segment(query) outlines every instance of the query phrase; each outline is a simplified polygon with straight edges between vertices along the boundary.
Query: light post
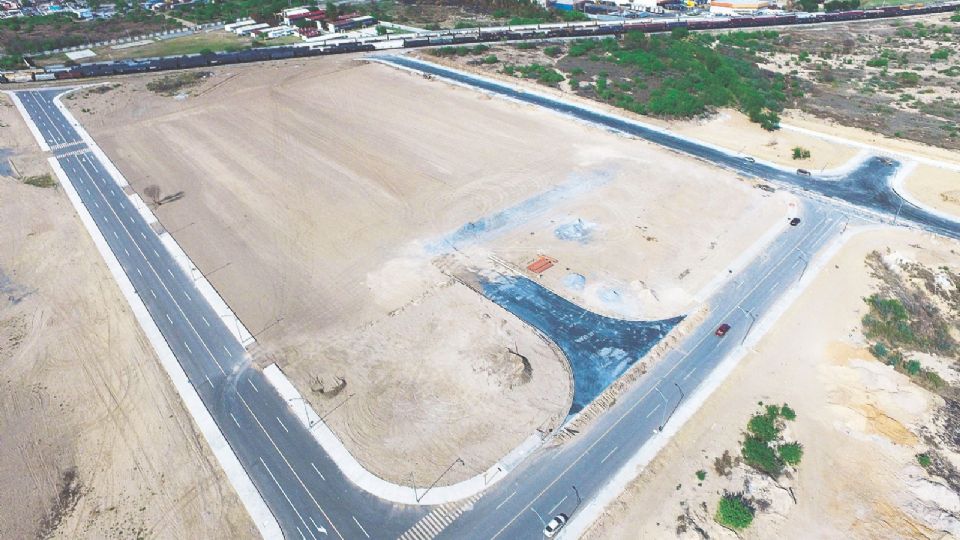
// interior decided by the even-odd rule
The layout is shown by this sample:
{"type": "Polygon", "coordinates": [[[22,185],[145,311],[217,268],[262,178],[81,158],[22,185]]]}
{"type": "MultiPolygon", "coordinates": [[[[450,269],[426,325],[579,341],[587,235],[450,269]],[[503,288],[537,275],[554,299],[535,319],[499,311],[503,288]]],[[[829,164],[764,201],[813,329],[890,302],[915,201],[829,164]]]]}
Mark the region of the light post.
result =
{"type": "Polygon", "coordinates": [[[662,432],[664,425],[666,421],[666,406],[668,405],[668,401],[661,391],[660,392],[659,385],[660,381],[659,380],[654,389],[660,396],[663,401],[664,408],[664,412],[662,415],[662,420],[658,428],[657,427],[657,432],[662,432]]]}
{"type": "Polygon", "coordinates": [[[806,256],[801,250],[797,249],[798,254],[801,259],[803,260],[804,264],[803,268],[800,275],[798,279],[798,281],[803,278],[804,275],[809,263],[809,261],[806,256]]]}

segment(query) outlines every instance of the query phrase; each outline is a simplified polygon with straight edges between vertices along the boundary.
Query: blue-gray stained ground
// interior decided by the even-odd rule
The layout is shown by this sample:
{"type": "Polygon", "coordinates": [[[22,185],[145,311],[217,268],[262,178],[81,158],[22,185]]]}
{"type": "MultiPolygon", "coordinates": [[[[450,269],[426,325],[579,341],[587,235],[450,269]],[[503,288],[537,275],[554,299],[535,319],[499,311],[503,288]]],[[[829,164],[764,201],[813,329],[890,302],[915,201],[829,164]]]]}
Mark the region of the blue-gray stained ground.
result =
{"type": "Polygon", "coordinates": [[[541,332],[561,349],[569,362],[574,380],[573,402],[568,414],[575,414],[591,402],[631,366],[644,355],[684,318],[678,317],[657,321],[629,321],[602,316],[584,309],[561,297],[530,279],[520,276],[501,276],[494,279],[481,279],[483,294],[541,332]]]}

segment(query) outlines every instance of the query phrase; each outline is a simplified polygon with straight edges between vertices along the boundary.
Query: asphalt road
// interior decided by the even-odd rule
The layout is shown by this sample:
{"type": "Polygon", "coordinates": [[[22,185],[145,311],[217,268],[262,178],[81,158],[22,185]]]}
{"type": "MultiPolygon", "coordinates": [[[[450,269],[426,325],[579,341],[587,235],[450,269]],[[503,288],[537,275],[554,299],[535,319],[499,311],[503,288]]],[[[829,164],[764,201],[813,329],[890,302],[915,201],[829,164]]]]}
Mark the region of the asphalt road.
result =
{"type": "MultiPolygon", "coordinates": [[[[396,538],[432,509],[392,504],[367,494],[347,481],[258,371],[250,366],[244,350],[198,293],[190,276],[183,273],[147,224],[51,101],[62,89],[18,92],[33,121],[47,141],[189,378],[289,538],[396,538]]],[[[883,186],[894,168],[873,160],[845,179],[825,181],[803,177],[781,170],[749,162],[657,132],[637,133],[633,125],[544,99],[516,91],[513,97],[613,127],[707,159],[719,165],[846,202],[839,206],[805,198],[801,209],[802,225],[786,229],[751,265],[736,275],[709,301],[713,308],[706,321],[586,430],[559,447],[539,451],[452,522],[421,524],[404,538],[540,538],[543,520],[558,512],[573,513],[579,508],[579,498],[589,499],[646,442],[653,438],[685,394],[689,395],[738,344],[756,321],[805,270],[812,255],[829,239],[860,218],[855,207],[888,214],[899,199],[885,199],[883,186]],[[713,336],[714,329],[724,321],[733,327],[724,339],[713,336]]],[[[901,215],[942,234],[958,238],[956,226],[904,206],[901,215]]]]}
{"type": "Polygon", "coordinates": [[[347,481],[258,370],[250,366],[245,350],[196,289],[192,278],[182,271],[157,236],[51,100],[63,89],[19,92],[18,95],[87,208],[194,387],[289,538],[392,538],[396,538],[425,513],[425,508],[396,506],[363,492],[347,481]]]}

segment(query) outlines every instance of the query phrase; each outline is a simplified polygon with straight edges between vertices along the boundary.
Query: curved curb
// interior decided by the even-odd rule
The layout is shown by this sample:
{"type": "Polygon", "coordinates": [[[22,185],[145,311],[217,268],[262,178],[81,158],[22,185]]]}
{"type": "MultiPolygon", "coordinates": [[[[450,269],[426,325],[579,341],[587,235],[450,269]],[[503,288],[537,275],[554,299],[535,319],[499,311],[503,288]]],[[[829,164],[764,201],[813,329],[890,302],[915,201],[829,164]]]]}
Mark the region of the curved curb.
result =
{"type": "Polygon", "coordinates": [[[960,223],[960,216],[950,214],[932,207],[920,201],[906,188],[905,183],[908,176],[918,167],[918,161],[909,161],[898,170],[896,174],[889,184],[891,189],[900,197],[908,203],[940,218],[954,222],[960,223]]]}
{"type": "Polygon", "coordinates": [[[395,484],[375,475],[361,465],[346,448],[343,443],[332,431],[276,364],[271,364],[263,370],[264,375],[290,407],[291,411],[312,435],[346,478],[360,488],[380,498],[400,504],[428,506],[455,502],[483,492],[501,480],[531,453],[544,443],[538,433],[534,433],[483,473],[458,483],[446,486],[420,488],[395,484]]]}

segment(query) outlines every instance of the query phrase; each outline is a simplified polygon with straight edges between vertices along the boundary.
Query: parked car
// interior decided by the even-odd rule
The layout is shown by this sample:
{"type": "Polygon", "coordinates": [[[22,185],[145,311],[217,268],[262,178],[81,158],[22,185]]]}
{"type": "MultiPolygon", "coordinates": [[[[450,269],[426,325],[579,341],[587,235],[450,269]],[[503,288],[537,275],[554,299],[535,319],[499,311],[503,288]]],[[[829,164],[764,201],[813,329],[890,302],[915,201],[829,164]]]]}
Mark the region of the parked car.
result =
{"type": "Polygon", "coordinates": [[[567,522],[568,518],[565,514],[561,513],[552,518],[552,519],[545,527],[543,533],[548,538],[554,537],[567,522]]]}
{"type": "Polygon", "coordinates": [[[728,323],[724,323],[719,326],[715,332],[715,335],[719,337],[723,337],[730,329],[731,327],[728,323]]]}
{"type": "Polygon", "coordinates": [[[791,219],[789,223],[792,226],[796,226],[800,224],[801,220],[799,217],[795,217],[791,219]]]}
{"type": "Polygon", "coordinates": [[[754,158],[750,156],[746,156],[742,158],[746,161],[750,163],[754,163],[756,162],[755,158],[754,158]]]}

